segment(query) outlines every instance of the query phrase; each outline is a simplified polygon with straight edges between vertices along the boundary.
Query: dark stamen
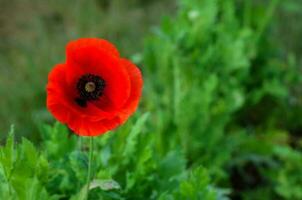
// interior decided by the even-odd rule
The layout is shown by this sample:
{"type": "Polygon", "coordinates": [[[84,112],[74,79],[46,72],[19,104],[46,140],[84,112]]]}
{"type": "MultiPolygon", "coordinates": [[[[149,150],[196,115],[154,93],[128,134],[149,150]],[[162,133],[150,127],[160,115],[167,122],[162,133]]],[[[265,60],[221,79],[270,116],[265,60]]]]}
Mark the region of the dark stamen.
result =
{"type": "Polygon", "coordinates": [[[86,107],[87,105],[87,104],[86,100],[79,98],[75,98],[75,102],[80,106],[82,107],[86,107]]]}
{"type": "Polygon", "coordinates": [[[76,98],[75,101],[78,105],[82,107],[86,107],[87,105],[87,101],[96,100],[101,96],[102,96],[105,86],[106,85],[104,79],[103,79],[99,76],[91,74],[85,74],[79,79],[76,86],[79,95],[80,96],[76,98]]]}

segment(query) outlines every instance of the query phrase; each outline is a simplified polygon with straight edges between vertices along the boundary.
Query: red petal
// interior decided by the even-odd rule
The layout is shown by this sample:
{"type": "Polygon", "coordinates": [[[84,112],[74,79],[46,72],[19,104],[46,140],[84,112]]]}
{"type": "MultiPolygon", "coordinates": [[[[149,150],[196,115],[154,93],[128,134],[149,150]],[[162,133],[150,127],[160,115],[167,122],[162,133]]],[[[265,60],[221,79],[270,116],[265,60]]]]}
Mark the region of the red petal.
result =
{"type": "Polygon", "coordinates": [[[101,49],[106,51],[115,56],[119,57],[119,53],[115,46],[113,44],[106,40],[97,38],[83,38],[79,39],[69,42],[66,47],[67,57],[69,57],[76,53],[78,49],[89,47],[92,47],[97,49],[101,49]]]}
{"type": "Polygon", "coordinates": [[[80,39],[74,40],[68,43],[66,47],[66,50],[67,64],[75,65],[73,64],[76,63],[82,67],[77,67],[72,68],[72,73],[68,73],[67,75],[67,79],[68,83],[70,83],[76,79],[77,79],[87,71],[87,68],[85,71],[86,65],[90,64],[93,68],[94,66],[94,59],[91,59],[92,55],[90,54],[96,54],[93,52],[97,52],[101,50],[115,57],[119,57],[119,53],[115,46],[109,42],[103,39],[93,38],[82,38],[80,39]]]}
{"type": "Polygon", "coordinates": [[[105,133],[117,127],[120,123],[120,122],[117,116],[116,118],[110,119],[106,119],[93,122],[88,120],[85,118],[76,118],[74,119],[68,124],[71,130],[72,130],[77,134],[81,136],[97,136],[105,133]]]}
{"type": "Polygon", "coordinates": [[[80,77],[85,74],[93,74],[101,76],[106,82],[106,86],[104,91],[104,95],[106,100],[104,105],[101,103],[105,101],[103,100],[94,104],[104,110],[110,111],[115,110],[120,108],[124,105],[128,98],[130,93],[130,81],[129,76],[127,70],[120,62],[119,58],[110,54],[94,44],[90,46],[85,46],[79,45],[73,49],[72,54],[67,52],[67,81],[70,86],[75,85],[80,77]]]}
{"type": "Polygon", "coordinates": [[[47,88],[47,106],[51,113],[60,121],[67,124],[76,134],[84,136],[97,136],[115,128],[127,120],[127,119],[137,108],[142,91],[143,82],[140,70],[128,60],[119,58],[119,53],[113,45],[105,40],[90,38],[82,39],[70,42],[67,46],[67,59],[66,64],[59,64],[49,73],[47,88]],[[77,97],[76,84],[80,77],[88,73],[101,76],[106,82],[104,93],[98,101],[91,101],[87,102],[87,107],[83,108],[75,103],[75,97],[77,97]]]}
{"type": "Polygon", "coordinates": [[[114,115],[111,113],[105,112],[98,108],[94,105],[90,103],[87,104],[87,107],[83,108],[79,106],[75,103],[73,94],[72,93],[73,89],[69,88],[65,80],[66,70],[66,66],[63,64],[59,64],[54,67],[50,73],[48,78],[47,91],[47,106],[50,111],[57,119],[63,123],[67,123],[73,115],[76,115],[88,117],[92,121],[94,121],[106,118],[112,118],[114,115]]]}
{"type": "Polygon", "coordinates": [[[129,75],[131,84],[131,88],[130,95],[119,116],[123,122],[124,121],[127,120],[128,117],[137,109],[142,92],[143,82],[142,75],[138,67],[131,62],[125,59],[122,59],[121,61],[127,70],[129,75]]]}

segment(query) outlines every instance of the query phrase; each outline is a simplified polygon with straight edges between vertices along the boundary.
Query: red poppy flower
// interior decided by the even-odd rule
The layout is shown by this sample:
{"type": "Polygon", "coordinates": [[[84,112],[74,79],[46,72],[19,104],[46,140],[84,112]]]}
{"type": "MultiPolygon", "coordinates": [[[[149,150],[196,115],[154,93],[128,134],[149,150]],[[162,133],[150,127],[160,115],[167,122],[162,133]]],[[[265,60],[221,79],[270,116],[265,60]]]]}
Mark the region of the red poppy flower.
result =
{"type": "Polygon", "coordinates": [[[57,120],[65,124],[78,135],[85,136],[96,136],[104,133],[109,130],[113,129],[125,122],[128,118],[137,108],[141,94],[143,82],[141,72],[133,63],[126,59],[120,57],[119,53],[115,46],[106,40],[93,38],[85,38],[72,41],[66,45],[66,62],[63,64],[57,64],[49,74],[47,88],[47,107],[57,120]]]}

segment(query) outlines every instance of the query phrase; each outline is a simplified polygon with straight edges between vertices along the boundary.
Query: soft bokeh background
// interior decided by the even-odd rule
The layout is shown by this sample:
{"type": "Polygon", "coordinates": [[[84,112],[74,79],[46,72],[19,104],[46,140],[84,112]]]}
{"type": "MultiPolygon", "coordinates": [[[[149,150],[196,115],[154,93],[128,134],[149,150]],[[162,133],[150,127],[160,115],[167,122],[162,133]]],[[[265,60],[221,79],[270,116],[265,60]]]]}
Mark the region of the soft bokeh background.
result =
{"type": "Polygon", "coordinates": [[[297,0],[90,0],[0,0],[0,138],[3,145],[12,123],[19,142],[24,135],[39,148],[24,140],[15,148],[16,152],[12,154],[10,138],[0,153],[0,198],[6,199],[10,187],[15,188],[15,195],[22,199],[78,199],[85,180],[87,161],[87,141],[74,136],[63,126],[56,123],[45,107],[45,88],[48,73],[54,64],[64,61],[65,44],[70,40],[81,37],[101,37],[112,41],[125,57],[132,59],[141,69],[144,75],[144,93],[138,112],[122,127],[100,138],[96,141],[94,174],[97,179],[120,185],[121,190],[105,189],[101,183],[91,194],[90,199],[189,199],[213,200],[238,199],[256,200],[269,199],[302,200],[302,41],[302,1],[297,0]],[[11,180],[6,181],[7,173],[17,165],[11,180]],[[36,185],[35,190],[26,190],[33,181],[36,185]]]}

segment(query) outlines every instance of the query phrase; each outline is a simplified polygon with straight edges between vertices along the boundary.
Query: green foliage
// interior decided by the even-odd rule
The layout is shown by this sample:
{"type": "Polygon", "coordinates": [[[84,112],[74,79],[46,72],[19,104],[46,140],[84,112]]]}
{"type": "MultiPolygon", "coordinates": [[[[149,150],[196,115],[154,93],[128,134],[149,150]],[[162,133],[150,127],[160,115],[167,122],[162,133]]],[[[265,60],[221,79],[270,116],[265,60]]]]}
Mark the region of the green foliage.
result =
{"type": "Polygon", "coordinates": [[[211,184],[207,171],[204,168],[200,167],[191,172],[188,177],[183,180],[179,186],[175,188],[172,194],[165,194],[161,195],[159,199],[168,200],[178,199],[181,200],[193,200],[206,199],[208,200],[225,199],[219,196],[218,195],[218,191],[215,191],[210,184],[211,184]]]}
{"type": "Polygon", "coordinates": [[[15,148],[13,130],[9,136],[7,140],[6,145],[0,149],[0,164],[1,168],[0,173],[0,180],[1,184],[0,191],[0,199],[20,199],[24,200],[53,199],[48,193],[45,187],[45,184],[47,180],[48,163],[42,155],[40,155],[31,142],[23,138],[19,146],[18,144],[15,148]]]}
{"type": "Polygon", "coordinates": [[[276,173],[276,189],[275,187],[276,192],[286,199],[302,199],[302,192],[299,186],[300,185],[302,184],[302,175],[301,171],[302,165],[302,155],[300,151],[297,151],[287,147],[281,147],[283,146],[279,147],[275,147],[275,153],[281,161],[282,163],[279,170],[276,173]]]}
{"type": "MultiPolygon", "coordinates": [[[[188,199],[192,197],[197,199],[203,196],[210,200],[215,199],[218,194],[214,186],[208,186],[211,182],[209,177],[205,169],[200,167],[192,171],[186,168],[186,161],[182,153],[174,150],[172,150],[163,156],[159,156],[154,145],[154,135],[150,135],[146,130],[146,123],[150,115],[148,113],[143,115],[134,123],[131,121],[113,133],[108,134],[100,138],[95,139],[95,144],[93,166],[93,172],[94,176],[90,186],[90,199],[158,199],[173,198],[178,199],[181,197],[188,199]]],[[[1,189],[0,198],[13,199],[61,199],[70,198],[76,200],[81,200],[85,196],[86,190],[86,186],[85,182],[87,174],[87,140],[78,138],[79,143],[75,144],[75,136],[70,136],[65,126],[56,123],[54,127],[44,126],[43,133],[44,137],[51,135],[51,137],[42,141],[40,153],[28,140],[23,139],[16,149],[14,147],[14,138],[12,134],[7,140],[7,144],[1,148],[1,155],[0,159],[1,167],[1,189]],[[52,138],[59,138],[56,143],[57,145],[66,148],[58,148],[52,145],[52,138]],[[65,144],[68,139],[70,144],[65,144]],[[73,149],[68,147],[74,145],[73,149]]]]}
{"type": "MultiPolygon", "coordinates": [[[[302,123],[291,117],[299,115],[294,110],[300,108],[299,103],[291,104],[293,93],[292,88],[301,83],[301,75],[296,66],[293,57],[286,59],[280,57],[280,43],[273,41],[269,26],[279,2],[273,0],[266,3],[254,3],[250,1],[218,0],[182,0],[179,13],[175,18],[165,18],[160,29],[156,29],[156,35],[147,39],[143,63],[147,88],[144,95],[148,100],[146,104],[147,109],[154,111],[153,127],[158,127],[154,130],[158,135],[157,144],[158,152],[164,154],[172,148],[181,148],[188,163],[193,166],[201,165],[207,168],[216,185],[234,187],[230,197],[248,199],[260,199],[262,195],[267,199],[281,198],[290,199],[300,199],[299,193],[295,191],[295,187],[290,187],[302,180],[298,175],[291,174],[284,169],[286,160],[277,160],[274,149],[281,143],[291,150],[291,137],[290,132],[294,127],[300,130],[302,123]],[[281,171],[286,174],[287,183],[281,182],[278,177],[281,171]],[[277,170],[278,176],[274,174],[277,170]],[[274,184],[278,185],[276,190],[274,184]]],[[[300,151],[294,151],[300,156],[300,151]]]]}

